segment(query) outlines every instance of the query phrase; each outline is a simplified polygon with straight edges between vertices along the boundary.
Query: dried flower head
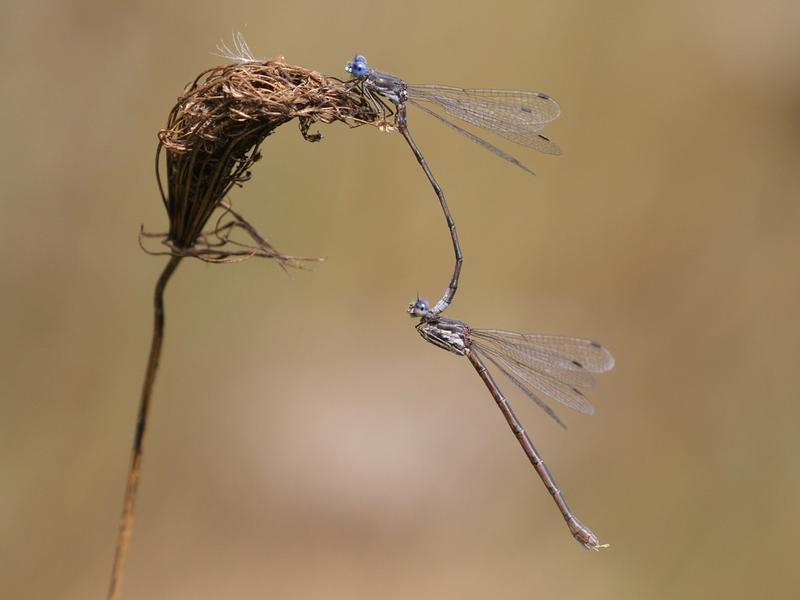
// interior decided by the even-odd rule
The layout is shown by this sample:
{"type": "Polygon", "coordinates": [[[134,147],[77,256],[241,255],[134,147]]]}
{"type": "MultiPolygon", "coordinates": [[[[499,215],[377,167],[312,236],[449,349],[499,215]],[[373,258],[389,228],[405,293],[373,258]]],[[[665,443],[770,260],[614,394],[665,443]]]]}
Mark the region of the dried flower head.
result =
{"type": "Polygon", "coordinates": [[[250,178],[252,165],[261,158],[260,144],[279,126],[297,117],[301,133],[307,141],[320,141],[321,135],[308,133],[314,122],[329,123],[339,121],[352,126],[376,122],[379,117],[360,91],[335,78],[328,78],[314,71],[286,63],[281,59],[255,61],[245,47],[246,55],[238,57],[238,64],[215,67],[201,73],[178,100],[170,113],[166,128],[160,131],[155,163],[160,191],[169,219],[169,232],[162,234],[142,233],[142,237],[160,239],[169,250],[161,253],[176,256],[194,256],[210,262],[232,262],[256,256],[278,259],[283,264],[297,264],[295,259],[279,253],[239,214],[233,211],[225,197],[234,185],[241,185],[250,178]],[[202,231],[217,208],[223,211],[210,232],[202,231]],[[166,183],[162,176],[160,165],[162,150],[166,156],[166,183]],[[231,236],[237,232],[245,234],[247,242],[237,241],[231,236]]]}

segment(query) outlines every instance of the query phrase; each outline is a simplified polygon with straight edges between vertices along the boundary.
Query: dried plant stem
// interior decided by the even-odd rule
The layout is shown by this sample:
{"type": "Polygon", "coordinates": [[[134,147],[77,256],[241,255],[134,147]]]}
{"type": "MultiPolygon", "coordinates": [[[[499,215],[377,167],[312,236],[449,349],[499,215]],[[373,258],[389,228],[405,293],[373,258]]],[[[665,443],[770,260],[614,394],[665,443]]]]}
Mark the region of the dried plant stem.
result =
{"type": "Polygon", "coordinates": [[[151,348],[146,370],[107,600],[121,600],[127,552],[133,527],[134,507],[141,469],[144,435],[164,334],[164,289],[183,257],[195,257],[209,262],[232,263],[258,256],[277,260],[282,267],[300,267],[305,259],[283,255],[275,250],[262,235],[224,200],[229,191],[251,179],[251,166],[261,158],[260,145],[276,128],[296,118],[304,139],[314,142],[321,140],[320,133],[308,133],[312,124],[342,122],[352,126],[377,122],[379,116],[371,103],[357,86],[279,60],[255,61],[242,39],[236,37],[233,51],[225,47],[220,49],[227,57],[237,59],[237,64],[211,68],[201,73],[178,100],[169,115],[167,127],[160,132],[155,167],[160,194],[169,218],[169,231],[165,234],[139,234],[141,238],[159,238],[171,256],[156,284],[154,298],[155,317],[151,348]],[[210,218],[219,208],[223,211],[212,231],[204,231],[210,218]],[[162,150],[166,171],[161,172],[162,150]]]}
{"type": "Polygon", "coordinates": [[[150,403],[161,352],[164,332],[164,289],[183,257],[179,256],[172,256],[158,279],[154,294],[154,325],[151,346],[140,403],[133,446],[131,462],[128,475],[122,515],[119,526],[116,549],[108,596],[108,600],[117,600],[121,599],[127,552],[133,525],[134,505],[141,470],[143,445],[150,403]]]}

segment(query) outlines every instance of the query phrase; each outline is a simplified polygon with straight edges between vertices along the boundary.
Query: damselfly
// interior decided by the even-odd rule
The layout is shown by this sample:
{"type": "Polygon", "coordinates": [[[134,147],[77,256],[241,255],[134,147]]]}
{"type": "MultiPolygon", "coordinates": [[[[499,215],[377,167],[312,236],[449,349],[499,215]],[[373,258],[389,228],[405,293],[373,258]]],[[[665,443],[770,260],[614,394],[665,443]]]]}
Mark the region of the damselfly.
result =
{"type": "Polygon", "coordinates": [[[587,414],[593,414],[594,408],[579,388],[594,385],[594,374],[612,370],[615,361],[608,349],[596,342],[580,338],[534,334],[524,334],[506,331],[475,329],[463,322],[433,314],[427,301],[418,299],[409,305],[408,311],[411,316],[421,318],[416,327],[422,338],[438,347],[468,358],[489,390],[513,432],[545,486],[552,496],[574,538],[587,549],[598,550],[604,547],[593,532],[579,521],[568,505],[548,468],[481,358],[486,358],[559,424],[564,424],[541,396],[547,396],[568,407],[587,414]]]}
{"type": "Polygon", "coordinates": [[[356,55],[346,66],[346,71],[353,75],[365,94],[384,115],[394,115],[394,124],[406,140],[424,171],[438,197],[450,231],[455,257],[455,268],[449,285],[443,296],[430,311],[434,315],[443,312],[452,301],[457,289],[463,258],[454,221],[447,205],[445,195],[412,137],[407,126],[406,104],[411,104],[500,157],[531,173],[523,163],[490,143],[433,111],[422,103],[434,105],[448,114],[470,124],[495,133],[511,141],[548,154],[560,154],[559,146],[540,133],[545,124],[557,118],[560,112],[559,104],[548,95],[538,92],[489,89],[469,89],[435,84],[419,85],[409,84],[398,77],[369,68],[364,55],[356,55]]]}

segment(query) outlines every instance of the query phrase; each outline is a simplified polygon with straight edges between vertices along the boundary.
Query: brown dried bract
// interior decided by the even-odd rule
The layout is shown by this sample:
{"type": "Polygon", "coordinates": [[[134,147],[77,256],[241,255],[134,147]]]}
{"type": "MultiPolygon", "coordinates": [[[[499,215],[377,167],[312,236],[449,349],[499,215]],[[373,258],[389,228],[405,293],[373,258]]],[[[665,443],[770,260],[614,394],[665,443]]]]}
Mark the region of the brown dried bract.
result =
{"type": "Polygon", "coordinates": [[[232,187],[250,179],[252,164],[261,158],[260,145],[277,127],[295,118],[299,120],[300,132],[307,141],[320,141],[321,135],[308,133],[312,124],[339,121],[352,126],[375,122],[379,119],[372,106],[358,89],[334,78],[328,78],[314,71],[276,60],[246,62],[212,68],[200,74],[171,110],[166,128],[160,131],[155,163],[160,191],[169,219],[169,233],[141,235],[146,238],[158,238],[168,247],[166,254],[197,257],[210,262],[235,262],[254,256],[278,259],[283,264],[297,265],[298,259],[280,254],[240,215],[223,200],[232,187]],[[217,207],[224,210],[213,229],[207,232],[202,231],[217,207]],[[235,242],[230,234],[239,231],[249,238],[249,242],[235,242]],[[166,156],[166,183],[160,168],[162,150],[166,156]]]}

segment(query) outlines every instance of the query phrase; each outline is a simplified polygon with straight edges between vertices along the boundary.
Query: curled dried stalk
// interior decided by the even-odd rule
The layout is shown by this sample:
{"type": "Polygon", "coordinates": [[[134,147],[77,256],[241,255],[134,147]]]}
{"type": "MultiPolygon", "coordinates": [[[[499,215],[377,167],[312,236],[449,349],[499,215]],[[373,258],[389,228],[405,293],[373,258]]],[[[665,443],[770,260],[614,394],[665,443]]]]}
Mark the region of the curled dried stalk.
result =
{"type": "MultiPolygon", "coordinates": [[[[182,251],[195,243],[211,216],[234,185],[241,185],[250,179],[252,165],[262,158],[260,147],[265,138],[281,125],[297,117],[301,133],[306,140],[316,142],[322,138],[318,133],[308,133],[312,124],[339,121],[352,126],[377,121],[373,107],[361,93],[340,81],[301,67],[272,60],[264,62],[247,62],[210,69],[200,74],[172,109],[166,127],[160,132],[156,164],[160,192],[169,217],[170,226],[167,238],[172,246],[182,251]],[[166,185],[160,169],[162,151],[166,154],[166,185]]],[[[281,254],[272,257],[282,262],[281,254]]]]}
{"type": "Polygon", "coordinates": [[[224,199],[234,185],[240,186],[250,179],[252,165],[261,159],[260,145],[280,125],[297,117],[301,133],[306,140],[316,142],[322,138],[318,133],[308,133],[312,124],[342,122],[352,126],[377,122],[378,116],[359,90],[340,81],[280,60],[257,61],[247,58],[238,64],[216,67],[203,72],[188,87],[171,111],[165,128],[160,132],[156,160],[157,181],[169,222],[169,231],[163,234],[140,233],[140,240],[158,238],[167,250],[150,254],[167,254],[170,258],[156,284],[154,296],[154,329],[141,397],[108,597],[112,600],[121,599],[127,552],[132,531],[135,501],[140,475],[148,414],[164,336],[164,289],[184,257],[194,257],[208,262],[231,263],[258,257],[273,259],[284,268],[301,266],[307,259],[285,255],[274,249],[255,228],[224,199]],[[214,227],[204,231],[215,211],[221,211],[214,227]],[[162,158],[165,165],[165,175],[161,170],[162,158]]]}

